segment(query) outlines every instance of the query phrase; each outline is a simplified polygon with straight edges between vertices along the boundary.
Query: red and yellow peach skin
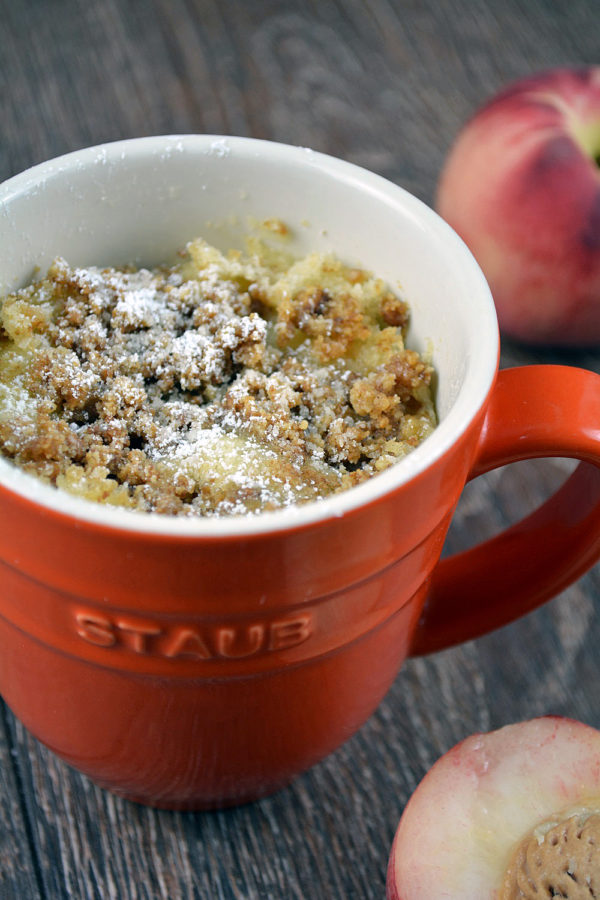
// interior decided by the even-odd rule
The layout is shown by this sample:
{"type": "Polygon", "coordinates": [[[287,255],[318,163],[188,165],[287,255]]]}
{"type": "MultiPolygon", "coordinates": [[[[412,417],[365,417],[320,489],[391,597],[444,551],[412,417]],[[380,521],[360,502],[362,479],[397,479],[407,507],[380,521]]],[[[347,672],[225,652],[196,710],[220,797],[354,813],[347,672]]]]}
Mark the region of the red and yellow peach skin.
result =
{"type": "Polygon", "coordinates": [[[484,272],[492,290],[503,334],[535,344],[588,345],[600,342],[600,72],[600,66],[577,69],[555,69],[515,82],[481,108],[460,132],[441,173],[436,201],[437,210],[467,243],[484,272]]]}

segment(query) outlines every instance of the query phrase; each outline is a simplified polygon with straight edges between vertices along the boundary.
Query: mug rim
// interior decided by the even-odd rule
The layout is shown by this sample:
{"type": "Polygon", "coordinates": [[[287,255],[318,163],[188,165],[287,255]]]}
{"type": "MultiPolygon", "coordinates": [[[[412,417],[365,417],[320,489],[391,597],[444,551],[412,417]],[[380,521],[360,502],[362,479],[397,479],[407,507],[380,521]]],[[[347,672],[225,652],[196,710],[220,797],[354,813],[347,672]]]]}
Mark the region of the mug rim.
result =
{"type": "Polygon", "coordinates": [[[248,515],[218,516],[169,516],[112,506],[81,498],[47,484],[0,456],[0,488],[59,515],[106,529],[167,537],[202,538],[248,537],[316,525],[345,516],[366,506],[399,489],[432,466],[451,449],[482,408],[494,382],[498,368],[499,348],[498,324],[491,292],[483,274],[472,254],[460,237],[431,207],[395,183],[355,164],[308,148],[261,139],[208,134],[170,134],[120,140],[83,148],[40,163],[13,176],[0,185],[0,211],[5,203],[33,190],[54,174],[110,162],[174,152],[234,154],[269,160],[286,158],[291,164],[314,166],[327,175],[345,181],[355,189],[364,191],[407,212],[421,225],[431,230],[461,258],[467,285],[476,301],[474,312],[478,317],[477,340],[470,346],[467,371],[457,397],[449,411],[423,443],[393,465],[356,486],[314,501],[277,510],[248,515]]]}

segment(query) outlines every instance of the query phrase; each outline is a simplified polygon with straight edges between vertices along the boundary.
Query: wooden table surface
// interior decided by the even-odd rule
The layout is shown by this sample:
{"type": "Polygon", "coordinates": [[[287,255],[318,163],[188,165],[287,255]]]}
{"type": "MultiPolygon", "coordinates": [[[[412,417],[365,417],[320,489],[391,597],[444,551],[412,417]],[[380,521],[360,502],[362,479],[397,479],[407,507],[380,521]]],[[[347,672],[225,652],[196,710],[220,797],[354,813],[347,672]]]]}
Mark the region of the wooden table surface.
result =
{"type": "MultiPolygon", "coordinates": [[[[0,181],[39,161],[86,145],[148,134],[200,132],[248,135],[312,147],[366,166],[409,189],[431,205],[442,160],[461,123],[484,99],[509,80],[555,64],[598,62],[600,30],[596,0],[309,0],[79,0],[0,0],[0,181]]],[[[595,617],[600,572],[597,568],[536,613],[487,637],[429,657],[408,662],[373,718],[341,749],[279,793],[254,804],[222,812],[187,814],[153,811],[113,797],[67,767],[29,735],[6,707],[0,707],[0,899],[76,898],[245,900],[383,898],[387,858],[396,824],[409,795],[436,758],[465,735],[545,713],[565,714],[600,727],[600,621],[595,617]]],[[[448,539],[449,549],[461,548],[523,516],[562,481],[571,463],[556,460],[519,464],[481,478],[466,489],[448,539]]],[[[546,360],[600,369],[600,353],[535,352],[505,343],[502,365],[546,360]]]]}

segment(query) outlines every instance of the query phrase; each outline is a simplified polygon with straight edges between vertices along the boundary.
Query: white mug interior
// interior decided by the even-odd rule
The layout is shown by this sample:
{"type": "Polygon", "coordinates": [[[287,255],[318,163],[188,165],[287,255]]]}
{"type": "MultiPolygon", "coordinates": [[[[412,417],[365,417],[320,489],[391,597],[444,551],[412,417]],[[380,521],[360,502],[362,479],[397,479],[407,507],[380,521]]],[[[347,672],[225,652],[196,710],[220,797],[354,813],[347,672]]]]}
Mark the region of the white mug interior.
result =
{"type": "Polygon", "coordinates": [[[200,235],[222,249],[241,245],[252,220],[283,219],[290,231],[289,249],[300,255],[313,250],[332,251],[347,263],[367,268],[384,279],[408,301],[412,313],[407,345],[431,356],[437,374],[436,403],[440,422],[433,435],[393,467],[353,489],[310,504],[258,516],[211,519],[173,518],[118,509],[85,501],[49,487],[0,458],[0,483],[36,501],[79,517],[120,528],[179,534],[232,534],[284,528],[347,512],[405,482],[444,454],[481,408],[495,377],[499,345],[497,321],[489,288],[473,257],[458,236],[431,209],[399,187],[359,167],[311,150],[252,139],[201,135],[146,137],[84,149],[37,166],[0,185],[0,296],[26,284],[60,255],[73,265],[156,264],[167,261],[189,240],[200,235]]]}

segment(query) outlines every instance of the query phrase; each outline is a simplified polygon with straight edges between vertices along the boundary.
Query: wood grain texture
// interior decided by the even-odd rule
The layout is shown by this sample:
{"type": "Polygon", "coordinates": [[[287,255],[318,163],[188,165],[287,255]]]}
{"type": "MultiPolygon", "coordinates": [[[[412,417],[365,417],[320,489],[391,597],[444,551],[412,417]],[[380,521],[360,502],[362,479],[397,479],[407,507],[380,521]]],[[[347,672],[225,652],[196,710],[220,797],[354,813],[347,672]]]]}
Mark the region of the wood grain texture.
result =
{"type": "MultiPolygon", "coordinates": [[[[367,166],[433,204],[437,174],[455,133],[480,102],[509,80],[538,69],[569,62],[598,63],[597,4],[592,0],[436,0],[334,0],[245,2],[241,0],[0,0],[0,181],[38,161],[90,144],[153,133],[200,132],[249,135],[313,147],[367,166]]],[[[5,707],[0,722],[0,900],[106,900],[272,900],[382,898],[387,857],[398,818],[412,790],[437,757],[465,735],[544,713],[568,714],[600,727],[600,626],[597,615],[600,573],[597,568],[545,608],[476,642],[408,663],[373,718],[337,752],[273,797],[238,809],[208,814],[179,814],[149,810],[112,797],[61,763],[26,732],[5,707]]],[[[496,532],[534,507],[564,479],[570,464],[557,460],[519,465],[492,473],[467,487],[450,532],[447,551],[459,549],[496,532]]],[[[504,344],[502,365],[559,361],[600,371],[600,353],[540,351],[504,344]]]]}

